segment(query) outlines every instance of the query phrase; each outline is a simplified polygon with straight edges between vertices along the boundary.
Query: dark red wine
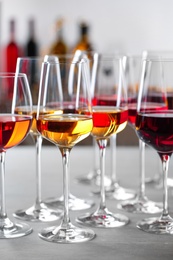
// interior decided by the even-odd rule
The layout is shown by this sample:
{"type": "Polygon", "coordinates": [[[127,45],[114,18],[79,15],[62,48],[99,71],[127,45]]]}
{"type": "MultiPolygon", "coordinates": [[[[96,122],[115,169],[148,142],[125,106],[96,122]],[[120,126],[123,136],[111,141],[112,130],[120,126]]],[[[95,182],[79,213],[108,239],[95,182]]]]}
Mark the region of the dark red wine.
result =
{"type": "Polygon", "coordinates": [[[168,93],[167,95],[168,107],[169,109],[173,109],[173,93],[168,93]]]}
{"type": "Polygon", "coordinates": [[[138,113],[136,119],[136,127],[137,133],[140,139],[150,146],[151,146],[156,150],[161,153],[165,153],[165,154],[173,152],[173,110],[166,110],[164,111],[149,111],[144,114],[142,113],[138,113]]]}
{"type": "MultiPolygon", "coordinates": [[[[132,104],[128,104],[128,122],[133,126],[135,126],[137,111],[136,112],[137,108],[137,103],[130,103],[132,104]]],[[[164,105],[157,103],[147,103],[147,108],[143,108],[142,110],[149,111],[154,111],[167,110],[167,106],[163,104],[164,105]]]]}

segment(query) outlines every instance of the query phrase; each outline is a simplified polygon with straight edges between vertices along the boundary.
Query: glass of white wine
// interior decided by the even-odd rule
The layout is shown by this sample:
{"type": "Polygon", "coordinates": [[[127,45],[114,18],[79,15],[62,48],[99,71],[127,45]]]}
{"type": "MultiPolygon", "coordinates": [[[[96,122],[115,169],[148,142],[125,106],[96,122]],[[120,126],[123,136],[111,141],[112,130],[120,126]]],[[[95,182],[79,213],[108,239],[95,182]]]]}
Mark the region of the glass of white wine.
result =
{"type": "MultiPolygon", "coordinates": [[[[25,73],[28,79],[31,94],[32,98],[33,108],[32,106],[33,122],[30,131],[30,135],[32,138],[35,146],[36,152],[36,194],[35,203],[30,207],[26,209],[21,209],[16,211],[13,215],[17,218],[22,220],[31,221],[41,221],[45,222],[49,221],[53,221],[60,218],[62,215],[62,210],[55,210],[50,208],[42,201],[41,182],[41,151],[43,138],[37,130],[36,125],[36,115],[38,98],[40,79],[41,69],[41,65],[44,58],[38,57],[22,57],[17,59],[16,74],[21,72],[25,73]]],[[[26,114],[25,107],[21,107],[16,110],[19,114],[26,114]]]]}
{"type": "MultiPolygon", "coordinates": [[[[45,60],[46,60],[49,62],[55,62],[71,60],[72,61],[73,60],[74,62],[79,60],[83,57],[85,57],[88,68],[87,70],[88,74],[88,80],[90,77],[90,73],[91,63],[87,56],[81,51],[79,50],[77,50],[74,55],[70,54],[64,55],[46,55],[44,59],[45,60]]],[[[80,198],[70,192],[69,193],[69,197],[68,202],[69,200],[69,206],[70,210],[74,211],[83,210],[91,208],[95,204],[93,200],[90,199],[80,198]]],[[[63,195],[59,197],[50,197],[45,199],[44,201],[45,205],[46,205],[50,208],[56,209],[60,208],[61,209],[63,207],[64,203],[64,197],[63,195]]],[[[69,95],[73,92],[70,88],[70,90],[69,95]]],[[[72,74],[72,69],[70,73],[70,77],[72,74]]]]}
{"type": "Polygon", "coordinates": [[[70,220],[69,211],[69,156],[72,149],[78,142],[89,136],[93,126],[90,95],[88,76],[86,62],[84,59],[76,60],[69,58],[59,60],[59,62],[44,62],[42,66],[42,74],[38,105],[37,118],[36,116],[37,124],[37,128],[41,135],[49,141],[56,145],[58,147],[62,157],[63,179],[63,192],[64,214],[61,225],[44,228],[39,234],[40,237],[46,241],[60,243],[71,243],[84,242],[94,238],[95,234],[92,230],[80,228],[73,225],[70,220]]]}

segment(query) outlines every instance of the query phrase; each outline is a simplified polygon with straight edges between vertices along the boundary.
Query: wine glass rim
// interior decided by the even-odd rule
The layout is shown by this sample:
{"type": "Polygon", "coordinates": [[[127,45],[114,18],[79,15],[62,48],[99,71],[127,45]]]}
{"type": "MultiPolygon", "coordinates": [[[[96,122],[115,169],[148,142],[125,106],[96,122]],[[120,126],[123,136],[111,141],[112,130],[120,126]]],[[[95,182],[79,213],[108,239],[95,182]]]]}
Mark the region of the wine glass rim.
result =
{"type": "Polygon", "coordinates": [[[152,56],[141,59],[145,62],[173,62],[173,56],[169,57],[164,57],[160,55],[159,54],[156,58],[156,56],[152,56]]]}
{"type": "Polygon", "coordinates": [[[44,60],[44,58],[40,56],[29,56],[31,57],[27,56],[25,57],[18,57],[17,60],[44,60]]]}
{"type": "MultiPolygon", "coordinates": [[[[42,64],[56,65],[61,64],[79,64],[86,63],[87,61],[87,59],[83,58],[82,58],[78,60],[73,60],[72,57],[71,58],[63,60],[55,60],[43,61],[42,64]]],[[[58,58],[61,58],[59,55],[58,58]]]]}
{"type": "Polygon", "coordinates": [[[13,72],[15,73],[11,72],[0,72],[0,77],[3,78],[8,78],[6,77],[10,78],[23,77],[25,77],[27,75],[23,73],[17,73],[13,72]]]}

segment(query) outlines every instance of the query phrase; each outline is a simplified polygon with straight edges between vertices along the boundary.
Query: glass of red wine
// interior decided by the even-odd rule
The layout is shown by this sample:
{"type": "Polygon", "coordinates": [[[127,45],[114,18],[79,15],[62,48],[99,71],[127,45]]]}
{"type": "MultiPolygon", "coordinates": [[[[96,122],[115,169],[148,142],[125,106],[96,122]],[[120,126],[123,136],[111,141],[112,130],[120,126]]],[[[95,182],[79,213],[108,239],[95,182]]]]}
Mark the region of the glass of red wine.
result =
{"type": "MultiPolygon", "coordinates": [[[[137,195],[134,199],[125,201],[122,202],[117,205],[118,208],[133,213],[140,213],[140,212],[152,214],[161,212],[162,210],[162,203],[158,203],[150,200],[147,197],[145,193],[145,143],[141,140],[139,138],[139,155],[140,173],[140,177],[139,190],[137,195]]],[[[128,99],[128,123],[136,133],[135,125],[136,117],[137,102],[139,87],[139,85],[141,70],[142,57],[140,55],[138,56],[133,55],[131,56],[127,56],[125,67],[127,85],[128,99]]]]}
{"type": "MultiPolygon", "coordinates": [[[[160,58],[168,58],[173,57],[173,50],[144,50],[142,53],[143,58],[155,57],[160,58]]],[[[158,166],[158,170],[154,176],[152,177],[154,178],[146,178],[146,183],[149,184],[154,184],[157,189],[160,188],[161,190],[162,186],[162,169],[161,163],[159,157],[158,159],[159,161],[158,166]]],[[[173,108],[173,96],[170,92],[168,99],[168,104],[170,108],[173,108]]],[[[168,177],[167,180],[168,187],[172,188],[173,186],[173,179],[172,177],[168,177]]]]}
{"type": "Polygon", "coordinates": [[[87,213],[77,218],[77,222],[88,226],[105,228],[109,228],[118,227],[126,225],[129,221],[127,217],[123,215],[110,212],[106,206],[104,178],[105,174],[105,154],[108,141],[111,136],[121,131],[126,127],[128,116],[127,95],[124,75],[123,64],[123,58],[119,57],[115,55],[99,55],[98,60],[98,65],[95,77],[95,87],[91,90],[92,96],[93,129],[92,129],[91,133],[97,142],[99,148],[100,156],[100,179],[101,177],[100,186],[100,203],[98,208],[95,212],[91,213],[87,213]],[[111,75],[108,79],[107,74],[111,75]]]}
{"type": "Polygon", "coordinates": [[[1,159],[0,174],[0,194],[1,198],[0,203],[0,238],[15,238],[27,235],[31,233],[32,229],[28,224],[22,223],[17,223],[13,222],[8,218],[6,210],[5,199],[5,184],[4,186],[5,178],[5,158],[7,150],[21,143],[25,138],[28,134],[32,123],[32,100],[30,92],[29,86],[26,75],[24,74],[4,73],[0,73],[0,86],[1,90],[0,101],[0,131],[1,135],[0,142],[0,155],[1,159]],[[19,114],[15,111],[20,107],[24,107],[26,114],[19,114]]]}
{"type": "Polygon", "coordinates": [[[59,149],[62,159],[63,183],[63,218],[61,224],[47,227],[42,230],[39,234],[40,237],[46,241],[60,243],[73,243],[84,242],[92,239],[95,237],[95,233],[91,230],[77,227],[72,224],[70,220],[69,208],[69,158],[71,151],[75,145],[90,135],[93,125],[90,93],[87,68],[88,69],[86,60],[82,59],[72,59],[70,58],[62,59],[56,58],[60,61],[44,62],[42,66],[42,72],[40,90],[39,94],[37,116],[36,115],[37,125],[37,129],[44,138],[56,145],[59,149]]]}
{"type": "Polygon", "coordinates": [[[161,160],[163,169],[163,209],[162,213],[160,217],[147,218],[142,220],[137,223],[138,228],[149,233],[158,234],[173,234],[173,220],[170,216],[168,212],[168,196],[167,181],[169,162],[171,156],[173,152],[173,110],[169,106],[169,97],[173,92],[173,59],[164,58],[148,58],[143,60],[142,71],[138,100],[137,105],[136,128],[137,134],[140,140],[141,140],[154,149],[158,154],[161,160]]]}

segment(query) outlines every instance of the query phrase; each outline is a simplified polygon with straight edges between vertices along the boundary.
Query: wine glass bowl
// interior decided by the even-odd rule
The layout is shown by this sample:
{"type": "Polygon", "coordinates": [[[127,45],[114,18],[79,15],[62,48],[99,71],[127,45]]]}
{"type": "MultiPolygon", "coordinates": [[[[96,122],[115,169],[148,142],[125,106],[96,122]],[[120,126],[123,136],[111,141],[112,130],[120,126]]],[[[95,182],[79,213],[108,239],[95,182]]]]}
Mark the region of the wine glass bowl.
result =
{"type": "Polygon", "coordinates": [[[0,73],[0,86],[1,90],[0,103],[0,124],[1,128],[0,151],[1,160],[0,181],[0,191],[1,195],[0,214],[0,238],[15,238],[24,236],[29,234],[32,232],[32,228],[28,224],[22,223],[16,223],[11,221],[8,217],[6,212],[5,197],[5,188],[4,184],[5,174],[5,158],[7,150],[14,147],[19,144],[25,139],[29,132],[30,128],[32,124],[32,101],[28,82],[25,74],[5,73],[0,73]],[[26,114],[19,114],[16,111],[21,107],[25,107],[26,114]]]}
{"type": "Polygon", "coordinates": [[[60,243],[71,243],[84,242],[94,238],[95,234],[92,230],[79,228],[73,225],[70,220],[69,211],[69,156],[72,149],[75,145],[90,135],[93,125],[91,109],[91,104],[89,87],[87,75],[88,75],[87,70],[88,69],[86,61],[83,59],[74,60],[76,59],[66,59],[53,62],[44,62],[43,66],[40,90],[38,104],[38,108],[36,120],[37,120],[37,128],[41,135],[49,141],[56,145],[59,149],[62,158],[63,176],[63,197],[64,213],[62,223],[58,226],[54,226],[43,229],[39,234],[40,237],[46,241],[60,243]]]}

